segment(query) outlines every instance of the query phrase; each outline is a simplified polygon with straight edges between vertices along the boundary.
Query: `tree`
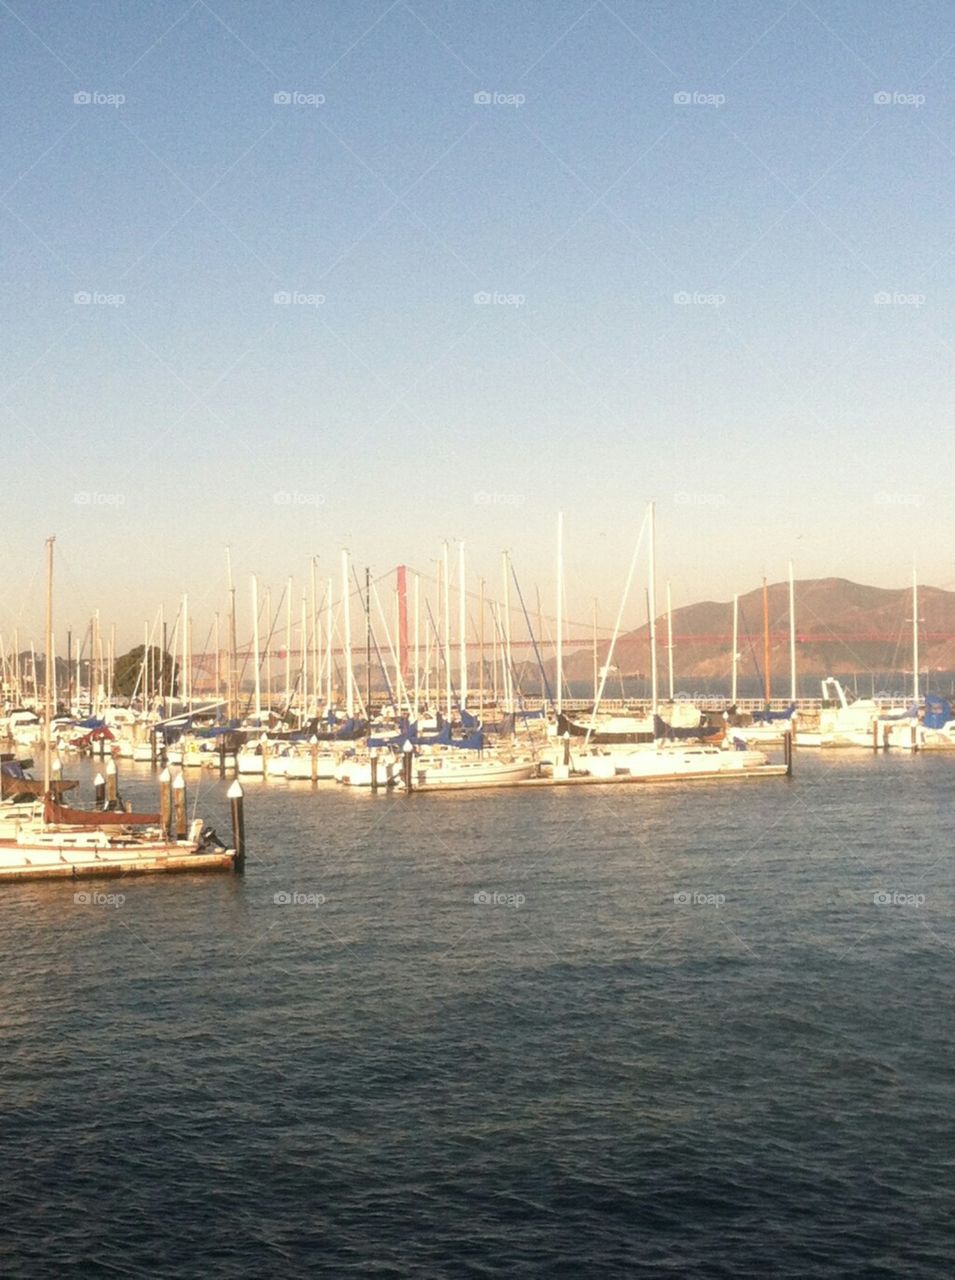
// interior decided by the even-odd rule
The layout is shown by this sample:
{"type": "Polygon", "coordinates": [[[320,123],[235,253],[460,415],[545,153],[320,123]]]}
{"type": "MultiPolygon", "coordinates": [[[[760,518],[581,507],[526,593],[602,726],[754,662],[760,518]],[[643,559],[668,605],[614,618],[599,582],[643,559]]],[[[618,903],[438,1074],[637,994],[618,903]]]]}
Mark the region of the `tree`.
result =
{"type": "MultiPolygon", "coordinates": [[[[145,645],[139,645],[117,658],[114,667],[113,687],[116,694],[123,697],[130,697],[136,689],[141,697],[144,691],[143,668],[145,645]]],[[[169,653],[163,654],[159,646],[149,646],[149,679],[151,692],[156,688],[160,679],[160,661],[162,665],[162,686],[167,696],[172,688],[172,682],[176,679],[178,671],[177,665],[169,653]]]]}

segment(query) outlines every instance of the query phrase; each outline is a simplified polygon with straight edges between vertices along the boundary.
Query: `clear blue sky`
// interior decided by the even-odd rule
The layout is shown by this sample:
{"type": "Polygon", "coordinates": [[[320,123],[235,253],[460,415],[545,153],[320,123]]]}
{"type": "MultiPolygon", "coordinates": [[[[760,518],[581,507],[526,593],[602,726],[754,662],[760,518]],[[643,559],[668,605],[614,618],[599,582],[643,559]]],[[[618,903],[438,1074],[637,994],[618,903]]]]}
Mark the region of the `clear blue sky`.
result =
{"type": "Polygon", "coordinates": [[[547,4],[383,0],[46,3],[0,2],[5,97],[0,154],[3,344],[0,364],[7,512],[0,628],[36,628],[41,609],[31,593],[47,533],[59,535],[58,621],[79,626],[95,605],[134,643],[159,602],[188,589],[201,619],[223,606],[224,545],[229,542],[240,582],[253,570],[277,590],[316,553],[333,572],[343,543],[378,573],[401,561],[426,569],[444,537],[467,539],[470,568],[497,581],[500,548],[510,546],[524,583],[550,599],[555,512],[565,510],[570,611],[586,617],[594,594],[612,616],[646,500],[657,499],[661,578],[672,577],[677,604],[751,588],[761,576],[838,574],[888,586],[904,583],[915,551],[924,581],[952,584],[953,365],[955,9],[949,3],[824,0],[550,0],[547,4]]]}

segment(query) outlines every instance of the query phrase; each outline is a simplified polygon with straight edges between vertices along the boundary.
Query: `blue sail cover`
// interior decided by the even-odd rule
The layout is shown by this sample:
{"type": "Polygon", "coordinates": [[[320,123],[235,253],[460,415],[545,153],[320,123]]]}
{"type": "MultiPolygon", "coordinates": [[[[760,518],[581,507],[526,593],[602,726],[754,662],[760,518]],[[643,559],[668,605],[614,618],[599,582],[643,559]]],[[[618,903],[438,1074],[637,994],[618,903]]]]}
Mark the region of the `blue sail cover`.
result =
{"type": "Polygon", "coordinates": [[[754,723],[768,723],[785,720],[790,720],[796,712],[796,703],[791,703],[788,708],[782,711],[772,711],[768,709],[754,711],[752,714],[752,719],[754,723]]]}
{"type": "Polygon", "coordinates": [[[460,712],[461,724],[464,729],[475,729],[479,727],[479,721],[478,717],[471,714],[465,708],[461,707],[460,712]]]}
{"type": "Polygon", "coordinates": [[[924,727],[931,729],[941,729],[947,723],[954,719],[951,703],[947,699],[933,695],[927,695],[925,699],[925,713],[923,721],[924,727]]]}

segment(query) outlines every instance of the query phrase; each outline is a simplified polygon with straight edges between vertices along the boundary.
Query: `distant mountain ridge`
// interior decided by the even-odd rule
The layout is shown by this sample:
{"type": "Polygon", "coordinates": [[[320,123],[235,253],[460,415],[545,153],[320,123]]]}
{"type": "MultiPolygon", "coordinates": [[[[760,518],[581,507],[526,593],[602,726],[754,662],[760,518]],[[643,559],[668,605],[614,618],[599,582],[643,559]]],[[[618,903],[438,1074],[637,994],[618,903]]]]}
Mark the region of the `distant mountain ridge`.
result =
{"type": "MultiPolygon", "coordinates": [[[[912,588],[888,589],[867,586],[838,577],[795,582],[796,654],[798,677],[896,672],[912,676],[912,588]]],[[[673,658],[676,677],[715,680],[728,679],[731,670],[733,602],[704,601],[673,611],[673,658]]],[[[955,671],[955,593],[930,586],[919,587],[919,670],[955,671]]],[[[788,687],[790,655],[789,582],[777,582],[768,587],[771,673],[775,692],[788,687]]],[[[741,678],[763,673],[763,590],[761,586],[739,597],[739,670],[741,678]]],[[[613,662],[623,676],[643,676],[650,671],[649,628],[645,625],[618,638],[613,662]]],[[[592,654],[580,649],[564,664],[569,679],[586,679],[592,671],[592,654]]],[[[657,620],[658,665],[662,688],[667,668],[666,614],[657,620]]],[[[607,642],[599,646],[600,662],[606,661],[607,642]]]]}

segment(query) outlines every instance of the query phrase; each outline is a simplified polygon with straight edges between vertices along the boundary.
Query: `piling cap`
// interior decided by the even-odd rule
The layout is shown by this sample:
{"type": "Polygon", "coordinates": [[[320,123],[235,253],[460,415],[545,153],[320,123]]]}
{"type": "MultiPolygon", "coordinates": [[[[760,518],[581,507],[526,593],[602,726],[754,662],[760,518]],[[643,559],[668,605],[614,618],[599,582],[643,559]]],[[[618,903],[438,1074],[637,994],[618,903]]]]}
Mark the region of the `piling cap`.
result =
{"type": "Polygon", "coordinates": [[[236,778],[230,786],[227,792],[227,796],[230,800],[243,798],[244,792],[238,779],[236,778]]]}
{"type": "Polygon", "coordinates": [[[314,746],[318,746],[318,740],[317,736],[313,734],[309,739],[310,745],[314,746]]]}
{"type": "Polygon", "coordinates": [[[99,787],[105,785],[105,779],[101,773],[97,772],[94,778],[94,786],[99,787]]]}
{"type": "Polygon", "coordinates": [[[185,790],[185,780],[183,774],[179,773],[173,781],[173,789],[178,790],[185,790]]]}
{"type": "Polygon", "coordinates": [[[406,753],[409,753],[413,751],[413,747],[411,742],[409,740],[405,740],[403,747],[403,751],[406,753]]]}
{"type": "Polygon", "coordinates": [[[107,775],[115,774],[117,770],[117,767],[114,759],[111,756],[106,765],[106,771],[107,775]]]}
{"type": "Polygon", "coordinates": [[[165,767],[162,771],[159,777],[160,784],[168,784],[170,780],[171,775],[168,767],[165,767]]]}
{"type": "Polygon", "coordinates": [[[268,736],[266,732],[263,732],[260,737],[259,741],[264,744],[268,742],[268,736]]]}

